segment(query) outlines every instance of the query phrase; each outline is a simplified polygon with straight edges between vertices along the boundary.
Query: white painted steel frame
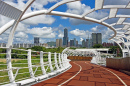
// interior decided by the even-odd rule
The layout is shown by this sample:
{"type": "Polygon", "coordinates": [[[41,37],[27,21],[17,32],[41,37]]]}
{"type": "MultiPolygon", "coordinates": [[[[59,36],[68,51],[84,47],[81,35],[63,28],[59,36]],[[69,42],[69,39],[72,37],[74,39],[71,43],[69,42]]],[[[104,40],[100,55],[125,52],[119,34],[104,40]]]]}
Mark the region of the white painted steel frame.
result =
{"type": "MultiPolygon", "coordinates": [[[[127,41],[127,44],[124,40],[123,42],[123,37],[125,36],[122,35],[128,34],[130,34],[129,30],[128,28],[130,27],[130,23],[126,22],[124,22],[126,18],[130,18],[130,15],[117,15],[118,8],[119,9],[130,9],[130,3],[127,4],[129,5],[108,5],[104,6],[104,4],[103,6],[104,0],[95,0],[95,8],[88,12],[81,15],[79,15],[68,13],[53,11],[54,9],[63,4],[70,3],[68,2],[80,1],[78,0],[64,0],[60,2],[59,2],[53,6],[49,9],[47,10],[43,10],[30,13],[24,15],[24,14],[28,8],[35,0],[29,0],[25,6],[24,7],[26,8],[24,8],[19,16],[18,15],[12,16],[9,14],[7,15],[5,11],[7,10],[3,10],[1,14],[3,14],[13,18],[18,17],[18,19],[16,18],[18,20],[13,20],[9,22],[0,28],[0,34],[1,34],[6,30],[12,26],[12,28],[11,32],[9,36],[7,47],[8,47],[7,52],[6,59],[7,57],[7,67],[9,70],[8,72],[10,81],[11,83],[15,83],[14,78],[12,71],[11,56],[11,52],[13,39],[16,28],[19,22],[32,17],[40,15],[54,15],[73,18],[84,20],[87,21],[89,21],[103,25],[111,29],[112,31],[113,29],[114,35],[109,39],[113,40],[116,39],[119,41],[114,41],[118,43],[119,46],[119,42],[121,42],[124,43],[127,48],[128,52],[129,52],[130,52],[130,50],[129,49],[129,45],[130,47],[129,41],[127,41]],[[109,16],[104,18],[100,20],[99,20],[92,18],[86,17],[87,14],[88,16],[88,14],[101,9],[110,9],[110,11],[109,16]],[[104,22],[106,19],[113,18],[117,18],[118,16],[119,20],[116,22],[112,24],[108,24],[104,22]],[[124,30],[128,30],[124,33],[125,32],[118,32],[119,28],[117,31],[117,29],[113,27],[115,25],[126,25],[121,29],[124,30]],[[120,34],[123,36],[121,36],[117,35],[120,34]]],[[[62,64],[60,63],[64,62],[63,57],[65,56],[62,54],[60,55],[59,53],[59,59],[60,57],[61,55],[62,61],[60,61],[60,58],[59,60],[61,68],[62,67],[64,66],[64,63],[62,64]]],[[[126,37],[124,37],[128,40],[130,39],[130,38],[126,37]]],[[[50,57],[52,56],[50,56],[48,57],[50,63],[50,57]]],[[[53,71],[52,67],[51,70],[53,71]]],[[[70,53],[71,55],[73,54],[71,53],[70,53]]],[[[130,55],[130,53],[129,53],[129,57],[130,55]]],[[[43,63],[40,64],[43,65],[43,63]]],[[[51,63],[48,64],[52,65],[51,64],[51,63]]],[[[7,6],[8,8],[8,5],[7,6]]]]}

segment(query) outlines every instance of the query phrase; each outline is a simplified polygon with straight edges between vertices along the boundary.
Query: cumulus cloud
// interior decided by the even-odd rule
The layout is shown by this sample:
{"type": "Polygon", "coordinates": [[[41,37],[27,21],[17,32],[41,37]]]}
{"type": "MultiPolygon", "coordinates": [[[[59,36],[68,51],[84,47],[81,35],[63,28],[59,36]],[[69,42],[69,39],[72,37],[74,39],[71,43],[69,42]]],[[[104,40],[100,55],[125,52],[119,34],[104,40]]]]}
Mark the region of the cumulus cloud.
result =
{"type": "Polygon", "coordinates": [[[60,29],[59,31],[59,35],[58,36],[59,38],[63,38],[64,35],[62,31],[60,29]]]}
{"type": "MultiPolygon", "coordinates": [[[[67,6],[68,8],[66,12],[69,13],[81,15],[84,13],[88,12],[93,9],[89,6],[84,4],[83,4],[79,1],[75,1],[77,2],[67,3],[67,6]]],[[[107,11],[101,10],[93,12],[86,16],[97,19],[101,19],[109,15],[107,11]]],[[[95,24],[93,22],[81,20],[77,19],[69,18],[70,23],[74,25],[85,24],[95,24]]],[[[62,19],[64,19],[63,16],[62,19]]]]}
{"type": "Polygon", "coordinates": [[[37,28],[28,29],[27,33],[31,34],[35,37],[36,35],[36,37],[47,38],[55,38],[56,34],[52,29],[51,27],[44,27],[40,28],[36,27],[37,28]]]}
{"type": "Polygon", "coordinates": [[[97,29],[98,26],[91,28],[91,31],[95,32],[99,29],[97,29]]]}
{"type": "Polygon", "coordinates": [[[81,43],[84,39],[82,38],[80,38],[81,43]]]}
{"type": "MultiPolygon", "coordinates": [[[[47,15],[41,15],[39,16],[33,17],[25,20],[23,21],[25,24],[34,25],[41,23],[42,24],[50,24],[54,23],[55,19],[51,16],[47,15]]],[[[28,13],[39,10],[45,9],[44,6],[45,5],[46,5],[50,2],[55,2],[58,0],[36,0],[28,9],[25,14],[28,13]],[[33,7],[33,11],[32,9],[33,7]]],[[[19,0],[13,1],[15,0],[5,0],[3,1],[21,10],[23,10],[23,9],[25,5],[25,1],[28,1],[26,0],[19,0]]],[[[1,19],[1,17],[0,20],[2,20],[3,22],[7,21],[6,22],[10,20],[6,19],[3,17],[5,19],[1,19]]]]}
{"type": "Polygon", "coordinates": [[[110,42],[109,38],[112,37],[109,35],[113,34],[113,31],[108,28],[101,28],[101,26],[96,26],[92,28],[91,29],[90,31],[86,30],[88,31],[76,29],[69,32],[72,34],[76,36],[80,37],[80,41],[82,41],[84,39],[88,38],[88,35],[90,39],[91,38],[91,34],[96,32],[97,33],[102,33],[102,36],[103,42],[107,41],[105,42],[109,41],[110,42]]]}
{"type": "Polygon", "coordinates": [[[11,19],[6,17],[2,15],[0,15],[0,27],[9,22],[11,19]]]}
{"type": "Polygon", "coordinates": [[[43,24],[50,24],[54,23],[55,19],[53,17],[46,15],[39,15],[41,16],[37,16],[24,20],[23,23],[31,25],[36,25],[40,23],[43,24]]]}
{"type": "Polygon", "coordinates": [[[70,31],[70,33],[76,36],[82,36],[86,35],[86,31],[77,29],[70,31]]]}
{"type": "Polygon", "coordinates": [[[28,38],[28,35],[23,32],[19,32],[15,34],[15,37],[18,38],[28,38]]]}

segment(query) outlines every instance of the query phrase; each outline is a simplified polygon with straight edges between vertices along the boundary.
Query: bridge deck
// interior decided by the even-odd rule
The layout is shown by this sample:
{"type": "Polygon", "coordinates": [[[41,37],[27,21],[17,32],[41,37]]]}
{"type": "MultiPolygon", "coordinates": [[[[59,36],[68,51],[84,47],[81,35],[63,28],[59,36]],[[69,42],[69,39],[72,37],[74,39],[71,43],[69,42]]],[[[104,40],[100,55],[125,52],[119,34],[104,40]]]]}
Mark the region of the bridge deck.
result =
{"type": "Polygon", "coordinates": [[[90,63],[91,62],[85,61],[71,61],[72,66],[73,67],[64,73],[51,79],[44,81],[34,85],[32,86],[130,86],[130,76],[127,75],[118,71],[111,69],[95,65],[90,63]]]}

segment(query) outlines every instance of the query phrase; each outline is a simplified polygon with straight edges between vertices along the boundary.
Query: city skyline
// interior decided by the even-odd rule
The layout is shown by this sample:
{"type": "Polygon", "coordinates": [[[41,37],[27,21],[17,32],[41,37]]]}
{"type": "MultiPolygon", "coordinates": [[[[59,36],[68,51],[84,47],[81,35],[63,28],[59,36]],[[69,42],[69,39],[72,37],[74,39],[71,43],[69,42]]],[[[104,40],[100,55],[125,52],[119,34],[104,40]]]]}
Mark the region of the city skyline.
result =
{"type": "MultiPolygon", "coordinates": [[[[94,32],[101,32],[103,36],[103,42],[108,42],[109,37],[110,39],[110,34],[114,33],[108,28],[104,26],[97,24],[91,23],[93,22],[84,21],[76,19],[68,18],[57,16],[40,15],[40,16],[35,17],[25,20],[24,21],[19,23],[18,27],[15,34],[14,43],[33,43],[33,39],[34,37],[38,37],[42,38],[40,40],[41,43],[45,43],[48,41],[54,41],[63,37],[63,30],[64,28],[68,28],[68,35],[69,39],[71,39],[76,38],[79,42],[81,45],[81,39],[85,39],[89,36],[86,35],[90,34],[89,35],[94,32]]],[[[91,1],[84,1],[84,0],[80,2],[75,2],[66,4],[59,7],[55,10],[69,12],[75,14],[82,14],[86,11],[82,9],[84,9],[88,10],[88,11],[93,9],[95,5],[91,5],[95,3],[94,0],[90,2],[91,1]],[[77,4],[76,10],[75,8],[74,10],[75,6],[72,4],[77,4]],[[81,11],[78,11],[78,9],[81,9],[81,11]],[[65,9],[60,9],[63,8],[65,9]]],[[[36,3],[40,5],[40,7],[35,6],[36,2],[26,11],[28,12],[32,12],[36,10],[45,9],[47,9],[51,6],[55,4],[58,0],[52,0],[52,3],[51,1],[47,1],[46,4],[40,3],[36,3]]],[[[105,17],[105,16],[109,16],[107,9],[105,12],[101,11],[96,11],[89,15],[90,17],[94,15],[96,19],[101,19],[105,17]],[[101,16],[98,16],[99,15],[101,16]]],[[[15,0],[5,0],[5,2],[12,5],[12,4],[19,9],[23,9],[19,5],[27,3],[23,1],[18,1],[16,4],[15,0]]],[[[0,37],[0,43],[7,43],[8,35],[10,31],[11,30],[6,30],[0,37]]],[[[10,19],[5,17],[5,16],[0,15],[1,18],[0,19],[1,22],[0,27],[10,21],[10,19]]],[[[119,3],[123,3],[123,4],[128,2],[127,0],[125,1],[121,0],[117,2],[119,3]]],[[[105,4],[110,3],[110,1],[109,0],[105,0],[104,3],[105,4]]],[[[109,23],[112,21],[107,21],[105,22],[109,23]]],[[[118,0],[113,0],[116,1],[118,0]]],[[[45,1],[47,0],[43,0],[45,1]]],[[[115,20],[116,22],[116,19],[115,20]]]]}

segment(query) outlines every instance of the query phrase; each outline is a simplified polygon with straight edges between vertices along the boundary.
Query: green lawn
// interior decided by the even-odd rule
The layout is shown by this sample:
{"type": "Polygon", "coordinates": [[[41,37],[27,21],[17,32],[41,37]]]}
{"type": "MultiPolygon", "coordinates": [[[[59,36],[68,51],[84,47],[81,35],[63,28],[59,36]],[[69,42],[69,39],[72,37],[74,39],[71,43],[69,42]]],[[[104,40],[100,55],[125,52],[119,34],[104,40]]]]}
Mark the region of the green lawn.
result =
{"type": "MultiPolygon", "coordinates": [[[[20,79],[24,78],[22,79],[26,78],[30,78],[30,76],[28,68],[23,68],[18,70],[20,71],[18,73],[20,74],[17,75],[15,80],[18,81],[20,81],[20,79]],[[23,73],[25,74],[22,74],[23,73]]],[[[21,59],[17,60],[19,59],[15,60],[16,59],[12,60],[12,67],[28,67],[27,60],[28,59],[21,59]]],[[[37,70],[35,74],[35,77],[38,76],[42,75],[42,73],[40,65],[40,58],[32,57],[33,61],[32,59],[32,65],[36,65],[39,66],[37,70]]],[[[4,75],[8,75],[8,72],[6,71],[0,71],[0,76],[4,76],[6,77],[0,77],[0,84],[1,86],[3,82],[9,82],[9,80],[8,76],[6,76],[4,75]]],[[[3,64],[6,64],[5,60],[4,62],[0,62],[1,66],[0,64],[0,70],[8,68],[7,67],[7,66],[3,64]]],[[[48,63],[48,59],[49,58],[45,57],[43,58],[45,63],[48,63]]],[[[50,69],[50,67],[48,67],[48,70],[47,67],[46,65],[45,68],[46,70],[47,68],[47,73],[51,72],[50,69]]],[[[54,64],[54,57],[52,54],[52,60],[51,60],[54,64]]],[[[13,70],[14,76],[17,70],[18,69],[16,69],[13,70]]],[[[33,71],[35,71],[36,69],[36,67],[33,67],[33,71]]],[[[54,68],[55,65],[56,64],[52,65],[54,68]]],[[[56,70],[56,68],[53,69],[56,70]]]]}

